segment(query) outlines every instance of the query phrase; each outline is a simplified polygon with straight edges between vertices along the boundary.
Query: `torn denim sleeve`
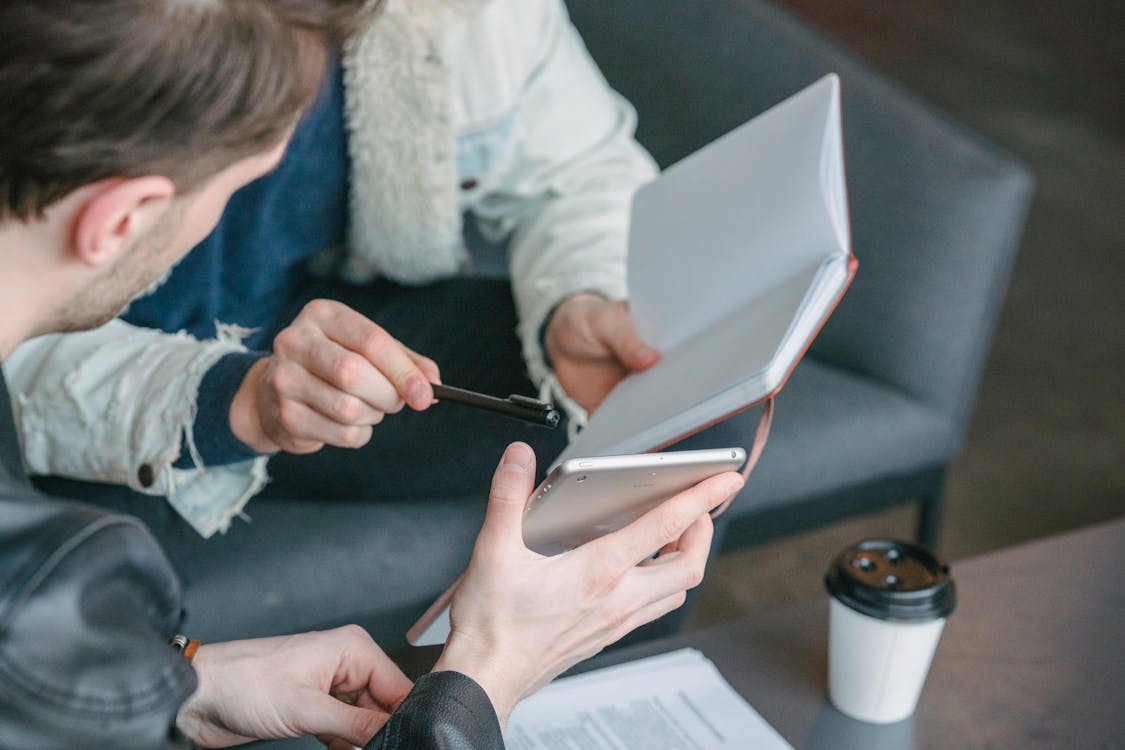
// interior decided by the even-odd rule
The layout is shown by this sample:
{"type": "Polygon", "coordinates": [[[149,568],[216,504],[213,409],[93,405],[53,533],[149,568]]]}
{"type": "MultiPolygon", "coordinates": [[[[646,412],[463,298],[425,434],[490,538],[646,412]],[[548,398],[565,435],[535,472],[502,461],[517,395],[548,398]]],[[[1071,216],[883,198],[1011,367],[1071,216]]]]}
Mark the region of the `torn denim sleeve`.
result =
{"type": "Polygon", "coordinates": [[[3,364],[11,395],[24,457],[29,473],[124,484],[141,493],[163,497],[205,538],[228,528],[231,521],[266,483],[265,456],[217,467],[205,466],[193,444],[198,390],[203,377],[218,360],[229,353],[244,351],[236,332],[221,326],[218,340],[200,341],[186,334],[171,334],[135,327],[116,320],[92,331],[42,336],[20,345],[3,364]],[[173,464],[186,452],[193,456],[195,468],[176,468],[173,464]]]}

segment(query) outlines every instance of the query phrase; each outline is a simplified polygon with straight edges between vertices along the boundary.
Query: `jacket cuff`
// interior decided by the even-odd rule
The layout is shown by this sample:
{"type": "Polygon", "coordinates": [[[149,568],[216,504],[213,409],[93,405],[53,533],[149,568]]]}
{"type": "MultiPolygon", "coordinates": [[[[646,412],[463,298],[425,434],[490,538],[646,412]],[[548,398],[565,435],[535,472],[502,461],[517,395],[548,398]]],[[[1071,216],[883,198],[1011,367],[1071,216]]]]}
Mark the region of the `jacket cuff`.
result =
{"type": "Polygon", "coordinates": [[[416,682],[413,689],[364,750],[502,750],[505,746],[498,718],[487,694],[474,680],[458,672],[445,671],[426,674],[416,682]]]}
{"type": "Polygon", "coordinates": [[[169,487],[167,501],[202,537],[209,538],[217,532],[226,532],[235,517],[242,516],[246,503],[263,488],[268,481],[266,466],[269,456],[261,456],[252,460],[221,466],[214,466],[201,469],[168,469],[167,476],[169,487]]]}
{"type": "Polygon", "coordinates": [[[230,426],[230,406],[248,371],[257,361],[269,355],[265,352],[231,352],[218,359],[204,375],[199,384],[195,416],[192,429],[195,451],[184,451],[173,465],[176,469],[187,469],[196,468],[195,456],[199,458],[204,466],[222,466],[258,458],[259,454],[247,446],[234,435],[230,426]]]}
{"type": "Polygon", "coordinates": [[[529,377],[539,390],[539,399],[550,401],[567,413],[568,429],[573,433],[585,425],[588,415],[565,391],[558,382],[546,354],[544,343],[546,326],[556,308],[570,296],[581,293],[595,294],[610,300],[621,300],[627,297],[624,279],[611,271],[595,274],[579,274],[540,281],[535,284],[536,296],[526,295],[526,301],[520,305],[520,321],[518,330],[529,377]]]}

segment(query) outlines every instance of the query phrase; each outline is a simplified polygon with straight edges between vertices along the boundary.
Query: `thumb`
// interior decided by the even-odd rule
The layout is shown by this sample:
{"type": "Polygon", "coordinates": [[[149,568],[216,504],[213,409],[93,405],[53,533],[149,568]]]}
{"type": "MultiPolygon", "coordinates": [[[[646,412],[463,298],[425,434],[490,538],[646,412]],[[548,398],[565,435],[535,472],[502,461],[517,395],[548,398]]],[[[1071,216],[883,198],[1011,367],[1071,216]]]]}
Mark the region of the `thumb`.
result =
{"type": "Polygon", "coordinates": [[[493,478],[485,520],[479,539],[504,546],[512,545],[514,539],[522,545],[522,521],[526,502],[534,488],[535,456],[531,448],[523,443],[517,442],[509,445],[502,457],[493,478]]]}
{"type": "Polygon", "coordinates": [[[305,733],[322,737],[343,740],[354,746],[362,747],[367,744],[389,719],[389,714],[380,710],[355,706],[340,701],[324,693],[316,692],[307,696],[304,702],[304,712],[311,719],[305,733]]]}
{"type": "Polygon", "coordinates": [[[638,371],[646,369],[656,363],[660,357],[659,352],[645,343],[638,334],[627,306],[623,303],[616,303],[601,316],[601,337],[620,363],[630,371],[638,371]]]}

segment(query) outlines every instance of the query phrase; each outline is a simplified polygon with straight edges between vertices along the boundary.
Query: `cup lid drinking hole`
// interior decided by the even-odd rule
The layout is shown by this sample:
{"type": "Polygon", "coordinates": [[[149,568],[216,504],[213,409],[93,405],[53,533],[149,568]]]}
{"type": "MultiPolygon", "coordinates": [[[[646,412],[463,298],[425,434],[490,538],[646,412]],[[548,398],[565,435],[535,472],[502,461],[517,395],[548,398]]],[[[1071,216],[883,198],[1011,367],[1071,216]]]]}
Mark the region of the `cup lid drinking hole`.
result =
{"type": "Polygon", "coordinates": [[[843,551],[831,564],[825,576],[825,584],[831,594],[843,604],[856,611],[882,620],[921,621],[947,617],[956,607],[956,589],[948,567],[923,547],[907,542],[889,539],[874,539],[861,542],[843,551]]]}

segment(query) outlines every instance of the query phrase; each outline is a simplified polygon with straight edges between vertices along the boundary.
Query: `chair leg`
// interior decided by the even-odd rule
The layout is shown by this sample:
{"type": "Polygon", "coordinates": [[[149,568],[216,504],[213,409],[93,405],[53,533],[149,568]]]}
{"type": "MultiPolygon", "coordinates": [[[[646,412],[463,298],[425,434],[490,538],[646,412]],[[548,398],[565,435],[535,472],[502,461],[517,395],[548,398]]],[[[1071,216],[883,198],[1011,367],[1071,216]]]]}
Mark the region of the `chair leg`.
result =
{"type": "Polygon", "coordinates": [[[944,499],[944,471],[937,473],[933,487],[921,496],[919,503],[919,512],[916,536],[918,543],[930,550],[936,551],[940,536],[944,499]]]}

